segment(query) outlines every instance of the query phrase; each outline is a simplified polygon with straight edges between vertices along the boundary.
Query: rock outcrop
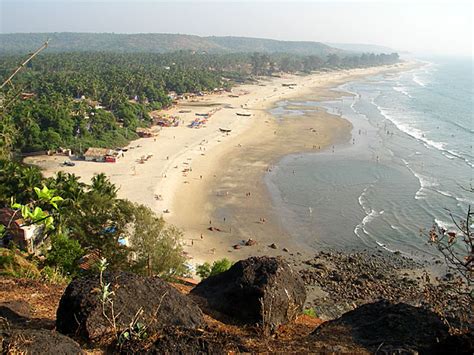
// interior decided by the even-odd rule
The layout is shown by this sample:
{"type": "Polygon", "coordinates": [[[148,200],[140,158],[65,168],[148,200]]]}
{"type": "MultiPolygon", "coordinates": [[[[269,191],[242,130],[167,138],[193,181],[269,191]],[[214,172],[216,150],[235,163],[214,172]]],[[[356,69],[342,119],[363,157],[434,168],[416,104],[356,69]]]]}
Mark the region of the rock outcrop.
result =
{"type": "Polygon", "coordinates": [[[98,275],[73,280],[66,289],[60,301],[57,313],[56,325],[58,332],[80,338],[89,342],[100,342],[125,330],[139,323],[147,328],[147,333],[151,334],[165,326],[179,326],[189,328],[201,327],[204,323],[203,314],[196,304],[167,283],[156,277],[144,277],[128,273],[105,273],[103,284],[111,283],[109,289],[114,292],[105,302],[101,301],[101,287],[98,275]]]}
{"type": "Polygon", "coordinates": [[[315,344],[333,344],[361,346],[371,352],[395,353],[400,351],[404,353],[424,353],[433,351],[441,340],[445,339],[449,336],[447,327],[436,314],[428,310],[402,303],[394,304],[384,300],[374,303],[363,305],[352,311],[343,314],[340,318],[324,323],[307,337],[315,344]]]}
{"type": "Polygon", "coordinates": [[[205,279],[192,290],[191,294],[200,297],[206,304],[206,308],[220,312],[230,317],[235,321],[250,324],[258,323],[272,329],[279,325],[295,319],[302,311],[306,296],[304,284],[301,278],[282,258],[264,257],[253,257],[238,262],[225,272],[205,279]]]}
{"type": "Polygon", "coordinates": [[[10,329],[6,331],[0,331],[0,354],[43,354],[47,355],[70,354],[84,354],[84,353],[78,344],[68,337],[51,330],[37,329],[10,329]]]}
{"type": "MultiPolygon", "coordinates": [[[[191,354],[195,355],[206,354],[222,354],[249,353],[249,349],[244,346],[240,338],[223,332],[218,332],[201,329],[190,329],[175,327],[168,327],[161,330],[158,338],[151,344],[147,345],[147,354],[191,354]]],[[[124,344],[120,347],[120,353],[125,354],[131,354],[144,353],[142,342],[135,342],[131,341],[124,344]]]]}

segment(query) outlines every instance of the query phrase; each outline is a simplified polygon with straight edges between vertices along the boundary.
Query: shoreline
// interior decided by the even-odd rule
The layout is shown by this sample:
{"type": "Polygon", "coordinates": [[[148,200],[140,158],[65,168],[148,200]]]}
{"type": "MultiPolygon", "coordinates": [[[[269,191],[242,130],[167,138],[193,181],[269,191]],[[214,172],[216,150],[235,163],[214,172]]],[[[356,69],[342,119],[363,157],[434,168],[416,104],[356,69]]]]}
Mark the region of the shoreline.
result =
{"type": "Polygon", "coordinates": [[[251,255],[288,255],[281,248],[286,248],[291,252],[305,248],[288,239],[279,223],[277,215],[270,209],[271,203],[263,179],[266,170],[279,159],[288,154],[320,149],[350,138],[350,122],[322,110],[296,119],[286,118],[277,121],[267,111],[279,101],[308,95],[317,96],[320,101],[340,97],[342,93],[332,90],[343,83],[364,77],[395,71],[408,70],[414,67],[414,62],[403,62],[395,65],[312,74],[304,76],[288,75],[278,78],[265,78],[256,84],[233,87],[232,94],[213,94],[191,101],[185,101],[161,113],[178,115],[184,124],[179,127],[161,129],[157,138],[141,138],[130,143],[126,155],[115,164],[78,161],[74,167],[63,167],[59,165],[66,157],[56,156],[50,157],[40,156],[26,158],[24,162],[40,166],[45,176],[51,176],[60,170],[75,174],[86,183],[97,173],[105,173],[119,189],[118,196],[150,207],[159,214],[168,209],[171,213],[164,213],[165,220],[183,230],[185,250],[191,258],[190,263],[197,264],[226,257],[232,260],[242,259],[251,255]],[[202,129],[192,129],[187,127],[197,113],[206,113],[217,110],[202,129]],[[231,247],[250,238],[258,243],[253,246],[243,246],[237,250],[231,247]],[[139,157],[153,153],[151,158],[143,164],[138,163],[139,157]],[[243,111],[251,113],[252,117],[241,117],[236,114],[243,111]],[[212,232],[208,230],[210,226],[220,229],[224,232],[212,232]],[[297,83],[293,90],[281,84],[297,83]],[[221,133],[219,128],[230,129],[231,133],[221,133]],[[268,248],[269,243],[277,244],[278,249],[268,248]],[[179,113],[183,108],[191,112],[179,113]]]}
{"type": "Polygon", "coordinates": [[[209,178],[199,182],[202,188],[193,189],[190,185],[177,190],[173,202],[173,209],[182,212],[171,217],[170,222],[182,228],[185,232],[187,241],[186,250],[193,258],[191,264],[210,262],[225,257],[233,261],[259,255],[284,256],[289,259],[301,259],[313,255],[315,251],[308,247],[303,241],[291,239],[273,207],[271,197],[264,180],[265,175],[274,164],[287,155],[328,149],[330,146],[350,141],[352,126],[346,119],[329,113],[324,109],[295,118],[290,116],[277,121],[268,111],[280,100],[310,96],[320,101],[340,98],[348,94],[334,89],[345,83],[356,79],[393,71],[408,70],[414,66],[406,62],[403,68],[379,68],[375,71],[354,73],[353,71],[319,82],[311,80],[305,88],[285,97],[268,101],[262,110],[259,122],[255,122],[247,131],[229,140],[228,148],[211,152],[210,160],[215,162],[197,170],[195,175],[200,175],[204,170],[209,178]],[[221,231],[210,231],[209,227],[216,228],[221,231]],[[191,194],[193,204],[188,203],[191,194]],[[250,238],[252,246],[246,245],[250,238]]]}

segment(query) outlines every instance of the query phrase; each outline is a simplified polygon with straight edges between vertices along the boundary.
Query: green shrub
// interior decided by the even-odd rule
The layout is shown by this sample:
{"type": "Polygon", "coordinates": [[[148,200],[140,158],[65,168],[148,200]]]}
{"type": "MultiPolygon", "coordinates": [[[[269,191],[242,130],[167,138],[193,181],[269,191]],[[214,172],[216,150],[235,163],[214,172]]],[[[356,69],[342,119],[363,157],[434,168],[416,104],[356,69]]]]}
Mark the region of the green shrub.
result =
{"type": "Polygon", "coordinates": [[[201,265],[197,265],[196,270],[196,274],[203,279],[204,279],[210,276],[213,276],[228,270],[233,264],[231,261],[226,258],[225,258],[218,260],[213,263],[212,266],[207,262],[201,265]]]}
{"type": "Polygon", "coordinates": [[[11,266],[15,263],[15,259],[13,254],[9,253],[3,253],[1,254],[0,255],[0,269],[5,269],[11,266]]]}
{"type": "Polygon", "coordinates": [[[303,315],[304,314],[311,317],[317,318],[317,315],[315,309],[311,307],[312,308],[307,308],[303,311],[303,315]]]}
{"type": "Polygon", "coordinates": [[[15,249],[0,248],[0,275],[14,277],[23,278],[38,279],[40,276],[40,272],[35,262],[27,260],[27,255],[15,249]]]}
{"type": "Polygon", "coordinates": [[[51,249],[46,256],[46,265],[58,268],[65,274],[75,276],[79,270],[77,261],[84,255],[84,251],[77,240],[71,239],[66,236],[61,234],[52,237],[51,244],[51,249]]]}
{"type": "Polygon", "coordinates": [[[211,265],[207,262],[203,263],[205,264],[197,265],[196,268],[196,274],[202,279],[204,279],[210,276],[211,270],[211,265]]]}

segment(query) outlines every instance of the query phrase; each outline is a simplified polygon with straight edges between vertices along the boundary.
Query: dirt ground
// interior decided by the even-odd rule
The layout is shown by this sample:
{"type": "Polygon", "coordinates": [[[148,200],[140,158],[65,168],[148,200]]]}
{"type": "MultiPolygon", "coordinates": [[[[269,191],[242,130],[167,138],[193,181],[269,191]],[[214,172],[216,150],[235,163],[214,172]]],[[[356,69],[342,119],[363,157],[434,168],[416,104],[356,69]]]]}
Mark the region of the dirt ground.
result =
{"type": "MultiPolygon", "coordinates": [[[[11,326],[4,320],[7,316],[10,321],[14,318],[15,325],[25,329],[44,329],[51,330],[55,329],[56,310],[66,285],[48,284],[43,282],[27,279],[4,278],[0,278],[0,318],[4,318],[0,324],[0,328],[11,326]]],[[[299,316],[294,322],[279,327],[276,333],[262,341],[262,333],[259,328],[251,326],[244,327],[225,324],[205,315],[207,326],[205,331],[201,337],[218,335],[237,340],[244,348],[253,351],[269,351],[276,348],[280,351],[288,346],[288,350],[294,349],[292,344],[298,343],[298,339],[305,337],[323,322],[319,319],[305,315],[299,316]]],[[[180,284],[172,284],[183,294],[188,294],[192,287],[180,284]]],[[[91,354],[104,353],[104,349],[87,349],[86,353],[91,354]]]]}

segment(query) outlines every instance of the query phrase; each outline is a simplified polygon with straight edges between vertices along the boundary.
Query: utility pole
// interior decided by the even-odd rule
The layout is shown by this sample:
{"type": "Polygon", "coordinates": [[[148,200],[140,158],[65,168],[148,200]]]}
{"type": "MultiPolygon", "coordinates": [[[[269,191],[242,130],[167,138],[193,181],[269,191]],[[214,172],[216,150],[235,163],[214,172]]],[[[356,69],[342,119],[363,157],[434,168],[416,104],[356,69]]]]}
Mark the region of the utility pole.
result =
{"type": "Polygon", "coordinates": [[[11,84],[11,81],[16,74],[22,69],[23,69],[25,65],[29,62],[38,54],[43,50],[48,47],[49,39],[44,43],[44,44],[33,53],[22,63],[19,66],[2,84],[0,88],[1,89],[9,83],[11,84]]]}

